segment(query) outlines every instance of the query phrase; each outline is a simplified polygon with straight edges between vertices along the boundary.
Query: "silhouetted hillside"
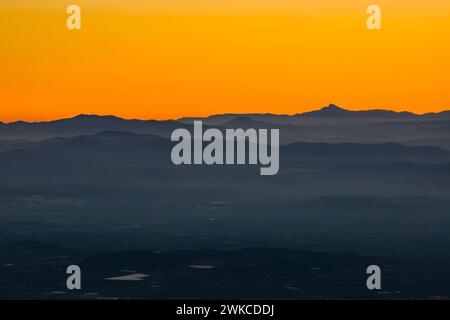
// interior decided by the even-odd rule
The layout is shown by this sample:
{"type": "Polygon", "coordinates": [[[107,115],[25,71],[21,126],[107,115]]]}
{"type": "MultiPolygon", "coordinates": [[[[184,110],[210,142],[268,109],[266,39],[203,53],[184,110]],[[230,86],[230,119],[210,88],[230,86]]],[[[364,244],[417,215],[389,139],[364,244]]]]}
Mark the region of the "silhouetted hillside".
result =
{"type": "MultiPolygon", "coordinates": [[[[450,148],[450,138],[447,133],[450,125],[450,111],[418,115],[406,112],[396,112],[384,110],[350,111],[332,104],[319,110],[291,115],[259,114],[234,114],[214,115],[202,118],[182,118],[177,121],[169,120],[165,121],[147,120],[127,120],[112,116],[82,115],[71,118],[45,122],[37,122],[31,123],[20,121],[7,124],[0,123],[0,140],[13,139],[40,140],[58,137],[67,137],[83,135],[90,135],[104,131],[121,131],[142,134],[157,135],[169,138],[173,130],[183,127],[189,128],[195,119],[202,120],[205,128],[212,126],[226,128],[279,128],[281,133],[281,143],[286,144],[298,141],[313,142],[337,142],[378,143],[412,141],[426,141],[432,145],[450,148]]],[[[1,142],[0,150],[5,143],[1,142]]]]}

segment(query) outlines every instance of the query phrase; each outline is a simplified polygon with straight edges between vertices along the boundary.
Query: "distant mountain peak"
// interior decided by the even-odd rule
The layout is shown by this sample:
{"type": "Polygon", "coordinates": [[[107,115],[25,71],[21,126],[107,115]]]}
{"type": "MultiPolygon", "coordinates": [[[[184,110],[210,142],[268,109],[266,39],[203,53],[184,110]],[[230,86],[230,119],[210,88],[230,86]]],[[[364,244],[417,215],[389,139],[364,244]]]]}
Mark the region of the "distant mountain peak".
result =
{"type": "Polygon", "coordinates": [[[103,115],[87,114],[80,114],[76,116],[71,119],[78,119],[82,120],[87,119],[122,119],[112,115],[107,115],[101,116],[103,115]]]}
{"type": "Polygon", "coordinates": [[[352,113],[351,111],[345,109],[338,106],[334,104],[329,104],[329,105],[322,108],[321,109],[303,113],[298,114],[296,115],[305,116],[323,116],[327,117],[342,116],[352,113]]]}
{"type": "Polygon", "coordinates": [[[357,110],[350,110],[342,108],[334,104],[329,104],[329,105],[318,110],[297,114],[298,116],[305,117],[318,117],[329,118],[352,119],[370,119],[374,120],[379,119],[385,120],[392,119],[413,119],[421,116],[419,116],[409,112],[398,112],[389,110],[381,109],[357,110]]]}
{"type": "Polygon", "coordinates": [[[329,105],[320,109],[319,112],[335,113],[348,112],[350,111],[333,104],[329,104],[329,105]]]}
{"type": "Polygon", "coordinates": [[[99,117],[98,115],[86,114],[79,114],[75,116],[71,119],[81,119],[90,118],[99,117]]]}
{"type": "Polygon", "coordinates": [[[323,109],[331,109],[340,110],[344,110],[344,108],[342,108],[337,105],[333,103],[331,103],[327,106],[322,108],[323,109]]]}

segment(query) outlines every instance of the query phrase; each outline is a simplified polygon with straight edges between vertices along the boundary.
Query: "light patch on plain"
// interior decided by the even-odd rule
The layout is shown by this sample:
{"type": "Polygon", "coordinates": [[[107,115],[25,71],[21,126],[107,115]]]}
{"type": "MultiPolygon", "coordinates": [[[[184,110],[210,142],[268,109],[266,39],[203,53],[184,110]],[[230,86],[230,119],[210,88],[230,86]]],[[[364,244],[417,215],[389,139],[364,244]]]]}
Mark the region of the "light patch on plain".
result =
{"type": "Polygon", "coordinates": [[[189,267],[193,269],[212,269],[216,267],[212,265],[211,265],[190,265],[189,267]]]}
{"type": "Polygon", "coordinates": [[[145,280],[143,279],[149,276],[149,275],[137,273],[136,273],[134,274],[133,274],[122,276],[107,278],[105,278],[105,280],[118,281],[140,281],[145,280]]]}

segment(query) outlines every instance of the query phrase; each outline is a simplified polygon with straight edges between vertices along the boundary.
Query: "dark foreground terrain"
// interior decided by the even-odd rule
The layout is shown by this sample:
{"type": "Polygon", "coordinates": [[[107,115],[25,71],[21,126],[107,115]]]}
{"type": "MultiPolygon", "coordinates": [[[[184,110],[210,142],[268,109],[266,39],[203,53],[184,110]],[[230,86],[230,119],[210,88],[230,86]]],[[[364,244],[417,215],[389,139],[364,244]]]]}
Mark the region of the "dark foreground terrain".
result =
{"type": "Polygon", "coordinates": [[[164,252],[155,252],[144,250],[75,254],[66,249],[35,242],[25,242],[3,247],[2,261],[19,262],[7,266],[3,265],[0,274],[1,298],[49,299],[71,299],[75,298],[92,299],[136,298],[171,299],[181,298],[226,299],[252,298],[273,299],[347,299],[351,298],[378,299],[409,299],[413,298],[432,299],[448,298],[450,284],[448,267],[434,266],[429,263],[345,254],[334,254],[272,248],[250,248],[238,250],[199,250],[164,252]],[[65,268],[73,262],[82,268],[82,291],[67,291],[65,268]],[[382,290],[370,291],[366,288],[366,266],[377,263],[383,270],[382,290]],[[28,258],[23,255],[27,250],[28,258]]]}

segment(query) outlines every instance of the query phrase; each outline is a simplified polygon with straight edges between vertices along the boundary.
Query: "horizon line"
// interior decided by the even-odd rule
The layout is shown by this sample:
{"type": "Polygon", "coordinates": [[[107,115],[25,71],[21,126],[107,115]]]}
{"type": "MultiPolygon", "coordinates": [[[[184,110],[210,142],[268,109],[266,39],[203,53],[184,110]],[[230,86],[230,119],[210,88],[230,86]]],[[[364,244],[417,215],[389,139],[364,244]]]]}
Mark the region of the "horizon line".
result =
{"type": "Polygon", "coordinates": [[[389,109],[378,108],[368,109],[347,109],[332,103],[328,105],[317,109],[312,109],[302,112],[289,114],[289,113],[256,112],[232,113],[234,112],[214,113],[202,116],[193,116],[187,115],[176,118],[165,118],[161,119],[149,118],[130,118],[119,116],[112,114],[78,113],[72,116],[48,119],[49,120],[42,120],[30,121],[24,120],[4,121],[0,120],[0,123],[4,124],[25,123],[31,124],[34,123],[48,123],[63,120],[68,120],[83,116],[89,117],[112,117],[124,120],[133,121],[133,120],[140,121],[178,121],[184,119],[204,119],[215,116],[234,115],[238,115],[242,116],[249,115],[258,115],[291,116],[301,115],[326,109],[331,107],[335,107],[343,111],[356,112],[385,111],[397,114],[410,114],[415,116],[436,115],[445,112],[450,112],[450,109],[442,109],[441,111],[431,112],[417,113],[405,110],[401,111],[397,111],[389,109]]]}

